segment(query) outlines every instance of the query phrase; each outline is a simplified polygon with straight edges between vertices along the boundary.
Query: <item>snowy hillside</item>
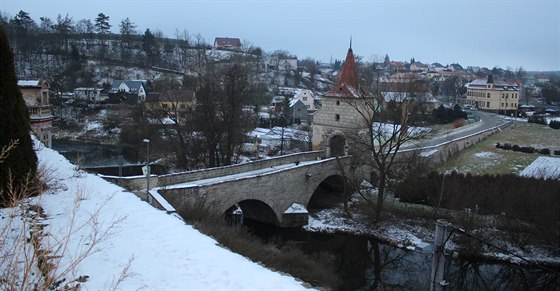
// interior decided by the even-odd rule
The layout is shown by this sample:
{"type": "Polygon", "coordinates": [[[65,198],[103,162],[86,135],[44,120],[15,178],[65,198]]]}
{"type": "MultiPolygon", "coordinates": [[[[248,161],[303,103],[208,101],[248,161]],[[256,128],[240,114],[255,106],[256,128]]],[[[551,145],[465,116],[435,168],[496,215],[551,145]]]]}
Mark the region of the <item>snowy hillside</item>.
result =
{"type": "MultiPolygon", "coordinates": [[[[57,253],[52,255],[62,255],[61,267],[77,258],[90,246],[94,246],[93,252],[80,263],[73,274],[65,275],[68,277],[89,276],[83,285],[88,290],[105,290],[115,284],[124,270],[126,275],[117,289],[134,290],[208,289],[235,290],[249,289],[256,290],[306,289],[304,284],[291,277],[274,272],[237,254],[218,246],[215,240],[202,234],[179,218],[156,209],[143,202],[133,194],[94,175],[78,171],[63,156],[52,150],[39,145],[37,152],[40,163],[46,167],[50,189],[39,197],[30,199],[30,204],[38,204],[43,208],[46,216],[40,224],[47,225],[43,231],[50,233],[50,239],[58,240],[70,233],[68,248],[64,253],[57,253]],[[97,243],[92,242],[92,238],[100,239],[97,243]],[[108,235],[105,240],[102,235],[108,235]],[[67,228],[73,226],[72,230],[67,228]]],[[[13,209],[1,209],[0,213],[3,218],[8,217],[13,209]]],[[[16,223],[8,236],[13,236],[18,233],[17,227],[22,225],[16,223]]],[[[6,229],[7,219],[2,219],[0,229],[6,229]]]]}

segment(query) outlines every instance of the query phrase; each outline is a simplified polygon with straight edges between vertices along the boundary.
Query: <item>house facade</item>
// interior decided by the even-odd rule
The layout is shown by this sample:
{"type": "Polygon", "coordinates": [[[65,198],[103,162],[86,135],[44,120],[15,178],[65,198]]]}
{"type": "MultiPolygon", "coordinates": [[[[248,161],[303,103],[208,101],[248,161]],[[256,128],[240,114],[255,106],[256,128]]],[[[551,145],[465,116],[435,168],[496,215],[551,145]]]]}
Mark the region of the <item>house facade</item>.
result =
{"type": "Polygon", "coordinates": [[[75,88],[74,91],[73,98],[77,100],[86,100],[94,102],[100,102],[101,100],[101,89],[97,88],[89,88],[81,87],[79,88],[75,88]]]}
{"type": "Polygon", "coordinates": [[[302,89],[295,94],[293,98],[302,101],[306,107],[308,111],[313,112],[316,110],[315,105],[315,97],[314,93],[310,90],[306,89],[302,89]]]}
{"type": "Polygon", "coordinates": [[[307,109],[305,104],[300,100],[294,98],[292,99],[291,99],[289,104],[291,121],[292,124],[299,124],[303,122],[309,123],[309,117],[307,109]]]}
{"type": "Polygon", "coordinates": [[[21,92],[26,105],[28,107],[30,119],[30,127],[39,140],[48,147],[52,147],[52,122],[54,118],[51,108],[49,94],[50,84],[45,80],[18,80],[18,86],[21,92]]]}
{"type": "Polygon", "coordinates": [[[476,79],[467,85],[467,90],[466,105],[474,106],[481,110],[496,112],[504,111],[504,112],[517,110],[519,103],[519,94],[520,90],[518,85],[512,82],[498,81],[494,81],[493,76],[489,75],[486,79],[476,79]]]}
{"type": "Polygon", "coordinates": [[[149,94],[145,104],[148,109],[160,111],[173,121],[184,125],[190,117],[190,113],[193,112],[196,105],[195,92],[191,90],[170,90],[160,93],[151,93],[149,94]]]}
{"type": "Polygon", "coordinates": [[[266,65],[268,69],[270,69],[282,71],[288,71],[297,70],[298,68],[298,61],[297,57],[289,56],[282,56],[274,55],[267,59],[267,61],[266,65]]]}
{"type": "Polygon", "coordinates": [[[239,38],[218,37],[216,37],[214,43],[214,49],[234,50],[238,50],[241,49],[241,42],[239,38]]]}
{"type": "Polygon", "coordinates": [[[143,80],[114,80],[112,84],[111,88],[108,93],[110,103],[118,103],[125,102],[129,104],[136,104],[140,102],[144,102],[146,97],[146,89],[143,80]]]}
{"type": "Polygon", "coordinates": [[[427,72],[429,68],[428,67],[428,66],[422,63],[418,62],[415,62],[410,65],[410,71],[425,72],[427,72]]]}

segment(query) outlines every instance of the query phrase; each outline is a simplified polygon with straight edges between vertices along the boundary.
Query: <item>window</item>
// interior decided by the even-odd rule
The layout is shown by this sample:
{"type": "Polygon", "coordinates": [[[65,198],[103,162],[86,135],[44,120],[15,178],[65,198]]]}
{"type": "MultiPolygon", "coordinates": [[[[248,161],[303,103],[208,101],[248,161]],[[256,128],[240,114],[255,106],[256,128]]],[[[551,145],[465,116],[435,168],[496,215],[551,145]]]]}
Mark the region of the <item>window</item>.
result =
{"type": "Polygon", "coordinates": [[[339,104],[340,106],[340,101],[338,99],[336,102],[337,107],[339,104]]]}
{"type": "Polygon", "coordinates": [[[490,93],[487,93],[487,98],[490,98],[490,93]]]}
{"type": "Polygon", "coordinates": [[[182,109],[186,109],[186,105],[184,104],[180,104],[180,108],[182,109]]]}
{"type": "Polygon", "coordinates": [[[502,107],[504,107],[504,103],[502,101],[501,106],[502,107]]]}
{"type": "Polygon", "coordinates": [[[487,102],[487,106],[485,106],[489,108],[490,106],[490,102],[487,102]]]}
{"type": "Polygon", "coordinates": [[[335,120],[338,121],[340,121],[340,115],[338,114],[335,115],[335,120]]]}
{"type": "Polygon", "coordinates": [[[303,97],[303,101],[307,101],[307,97],[303,97]]]}

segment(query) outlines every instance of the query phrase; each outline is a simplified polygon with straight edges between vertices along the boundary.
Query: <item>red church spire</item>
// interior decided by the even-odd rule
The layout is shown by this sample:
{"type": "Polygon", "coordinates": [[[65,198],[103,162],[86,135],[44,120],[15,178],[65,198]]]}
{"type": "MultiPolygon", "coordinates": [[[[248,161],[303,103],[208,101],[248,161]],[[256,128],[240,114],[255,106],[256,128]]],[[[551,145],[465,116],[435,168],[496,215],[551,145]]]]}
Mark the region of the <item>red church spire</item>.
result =
{"type": "Polygon", "coordinates": [[[345,85],[353,87],[354,89],[358,89],[358,76],[357,69],[353,53],[351,46],[351,40],[350,42],[350,47],[348,50],[344,65],[341,72],[339,81],[339,85],[345,85]]]}

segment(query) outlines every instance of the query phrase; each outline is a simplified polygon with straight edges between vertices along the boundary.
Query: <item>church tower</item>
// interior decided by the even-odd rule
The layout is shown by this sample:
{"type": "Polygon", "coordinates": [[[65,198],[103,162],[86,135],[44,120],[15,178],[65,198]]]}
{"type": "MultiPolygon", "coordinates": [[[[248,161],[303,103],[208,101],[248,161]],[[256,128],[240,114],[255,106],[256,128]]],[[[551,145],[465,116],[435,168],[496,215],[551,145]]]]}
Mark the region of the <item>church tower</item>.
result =
{"type": "Polygon", "coordinates": [[[312,146],[313,150],[319,150],[326,149],[327,157],[339,156],[347,154],[347,143],[344,132],[362,127],[360,124],[361,119],[356,110],[350,103],[360,102],[364,96],[360,89],[358,72],[350,41],[350,46],[348,50],[344,64],[339,76],[336,86],[322,95],[322,108],[314,114],[312,146]]]}

